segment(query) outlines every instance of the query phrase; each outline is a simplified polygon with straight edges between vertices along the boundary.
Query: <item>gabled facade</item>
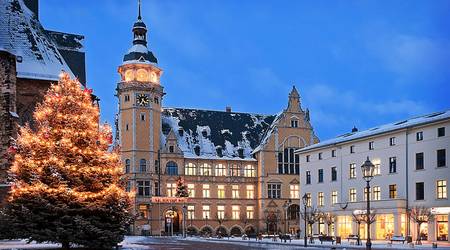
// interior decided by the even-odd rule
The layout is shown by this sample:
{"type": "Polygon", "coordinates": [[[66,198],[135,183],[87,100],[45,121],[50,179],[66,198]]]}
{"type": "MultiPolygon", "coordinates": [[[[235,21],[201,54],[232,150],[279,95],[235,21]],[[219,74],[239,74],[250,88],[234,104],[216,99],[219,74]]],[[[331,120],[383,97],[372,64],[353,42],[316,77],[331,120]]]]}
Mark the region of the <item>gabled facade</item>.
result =
{"type": "Polygon", "coordinates": [[[160,78],[162,71],[158,66],[156,56],[148,49],[146,36],[147,28],[140,15],[133,27],[134,38],[133,45],[124,57],[123,63],[119,68],[121,79],[117,86],[117,96],[119,100],[119,110],[117,122],[118,137],[124,169],[124,175],[127,179],[127,191],[135,191],[134,212],[139,216],[131,230],[133,234],[181,234],[184,226],[189,233],[232,234],[289,231],[295,234],[298,230],[299,192],[299,159],[294,156],[294,150],[307,146],[318,141],[309,120],[309,111],[301,109],[300,96],[294,86],[289,96],[287,108],[276,115],[265,115],[225,111],[178,108],[167,108],[162,106],[164,93],[160,78]],[[186,184],[190,195],[186,203],[153,203],[151,197],[172,197],[176,195],[176,181],[180,176],[186,184]],[[287,211],[289,220],[285,221],[287,211]],[[282,206],[290,203],[289,208],[282,206]]]}

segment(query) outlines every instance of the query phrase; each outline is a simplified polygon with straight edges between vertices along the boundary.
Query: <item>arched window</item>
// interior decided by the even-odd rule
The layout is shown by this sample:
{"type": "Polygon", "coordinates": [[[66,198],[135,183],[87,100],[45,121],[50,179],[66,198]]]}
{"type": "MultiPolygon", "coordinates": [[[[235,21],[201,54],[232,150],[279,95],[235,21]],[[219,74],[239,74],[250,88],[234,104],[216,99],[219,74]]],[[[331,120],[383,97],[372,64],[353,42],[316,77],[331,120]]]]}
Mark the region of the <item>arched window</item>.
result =
{"type": "Polygon", "coordinates": [[[296,220],[300,217],[298,217],[300,212],[300,207],[296,204],[291,204],[288,209],[287,213],[288,215],[288,219],[291,220],[296,220]]]}
{"type": "Polygon", "coordinates": [[[299,156],[298,154],[294,154],[294,152],[296,148],[284,148],[284,150],[278,153],[278,173],[281,174],[294,174],[298,175],[299,173],[299,162],[300,164],[299,156]]]}
{"type": "Polygon", "coordinates": [[[233,164],[235,163],[231,164],[230,165],[230,176],[240,176],[240,166],[237,164],[233,164]]]}
{"type": "Polygon", "coordinates": [[[146,160],[144,159],[140,159],[139,170],[141,173],[145,173],[146,171],[146,160]]]}
{"type": "Polygon", "coordinates": [[[218,176],[226,176],[226,169],[225,165],[221,164],[217,164],[215,167],[215,175],[218,176]]]}
{"type": "Polygon", "coordinates": [[[125,162],[125,173],[130,173],[130,159],[126,159],[125,162]]]}
{"type": "Polygon", "coordinates": [[[189,163],[185,165],[185,175],[196,175],[196,165],[192,163],[189,163]]]}
{"type": "Polygon", "coordinates": [[[254,166],[249,164],[250,165],[246,165],[244,169],[244,176],[247,177],[256,177],[256,170],[254,166]]]}
{"type": "Polygon", "coordinates": [[[176,163],[172,161],[169,161],[166,165],[166,174],[169,175],[178,175],[178,167],[176,163]]]}
{"type": "Polygon", "coordinates": [[[208,176],[210,176],[212,174],[211,171],[211,165],[210,165],[206,163],[202,163],[204,164],[200,165],[199,171],[199,175],[208,176]]]}

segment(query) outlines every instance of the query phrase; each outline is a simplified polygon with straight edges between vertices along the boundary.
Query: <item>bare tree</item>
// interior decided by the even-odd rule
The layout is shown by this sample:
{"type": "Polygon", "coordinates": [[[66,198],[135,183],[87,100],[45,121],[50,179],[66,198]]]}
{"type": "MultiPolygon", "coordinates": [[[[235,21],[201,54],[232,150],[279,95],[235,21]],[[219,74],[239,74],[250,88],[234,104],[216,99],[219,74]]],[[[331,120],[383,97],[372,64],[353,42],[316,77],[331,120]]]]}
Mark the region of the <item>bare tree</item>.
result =
{"type": "Polygon", "coordinates": [[[421,244],[421,240],[420,229],[421,224],[430,222],[434,219],[434,215],[429,208],[426,208],[422,206],[416,206],[411,209],[410,213],[410,217],[416,224],[417,222],[417,235],[416,244],[421,244]]]}
{"type": "Polygon", "coordinates": [[[331,226],[335,221],[336,217],[337,216],[331,213],[321,213],[321,216],[325,224],[327,224],[327,231],[328,235],[330,235],[331,227],[331,226]]]}
{"type": "MultiPolygon", "coordinates": [[[[306,217],[305,219],[305,215],[303,212],[301,215],[304,220],[306,220],[307,223],[310,228],[312,228],[313,224],[318,221],[322,214],[322,212],[316,208],[314,207],[310,207],[309,211],[306,211],[306,217]]],[[[307,229],[304,230],[307,232],[307,229]]]]}

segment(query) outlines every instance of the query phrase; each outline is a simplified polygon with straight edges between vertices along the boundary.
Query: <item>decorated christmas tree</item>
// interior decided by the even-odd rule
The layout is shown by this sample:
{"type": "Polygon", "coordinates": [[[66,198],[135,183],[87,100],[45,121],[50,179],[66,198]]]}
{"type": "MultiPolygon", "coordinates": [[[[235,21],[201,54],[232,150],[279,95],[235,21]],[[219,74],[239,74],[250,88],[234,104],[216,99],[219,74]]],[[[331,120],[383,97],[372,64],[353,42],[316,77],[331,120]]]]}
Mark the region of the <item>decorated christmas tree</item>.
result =
{"type": "Polygon", "coordinates": [[[189,195],[188,191],[187,186],[184,182],[184,180],[180,177],[178,177],[177,182],[176,181],[177,185],[176,196],[179,197],[189,197],[189,195]]]}
{"type": "Polygon", "coordinates": [[[91,90],[81,88],[79,81],[70,79],[66,73],[62,73],[59,82],[50,87],[42,103],[38,105],[34,114],[35,131],[26,126],[21,128],[19,137],[12,149],[15,153],[13,165],[9,173],[12,183],[9,199],[3,218],[10,229],[15,231],[14,237],[21,237],[40,242],[48,241],[61,243],[64,249],[74,244],[96,249],[110,248],[122,241],[128,225],[131,221],[130,206],[130,198],[123,188],[120,182],[121,168],[118,154],[108,150],[112,142],[111,128],[106,125],[99,125],[99,111],[97,106],[92,103],[91,90]]]}

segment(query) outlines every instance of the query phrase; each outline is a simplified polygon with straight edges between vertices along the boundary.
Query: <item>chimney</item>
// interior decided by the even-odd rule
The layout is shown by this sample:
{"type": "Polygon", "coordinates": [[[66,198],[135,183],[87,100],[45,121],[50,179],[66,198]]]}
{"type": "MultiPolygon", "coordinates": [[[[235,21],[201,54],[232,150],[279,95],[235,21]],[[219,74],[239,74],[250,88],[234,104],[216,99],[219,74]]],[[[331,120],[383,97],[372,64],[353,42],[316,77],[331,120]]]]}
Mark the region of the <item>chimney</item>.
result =
{"type": "Polygon", "coordinates": [[[31,10],[35,15],[38,20],[39,20],[39,1],[37,0],[24,0],[24,2],[27,8],[31,10]]]}
{"type": "Polygon", "coordinates": [[[231,106],[227,106],[226,108],[226,112],[231,113],[232,111],[231,106]]]}
{"type": "Polygon", "coordinates": [[[352,129],[352,133],[358,132],[358,129],[355,125],[352,129]]]}

